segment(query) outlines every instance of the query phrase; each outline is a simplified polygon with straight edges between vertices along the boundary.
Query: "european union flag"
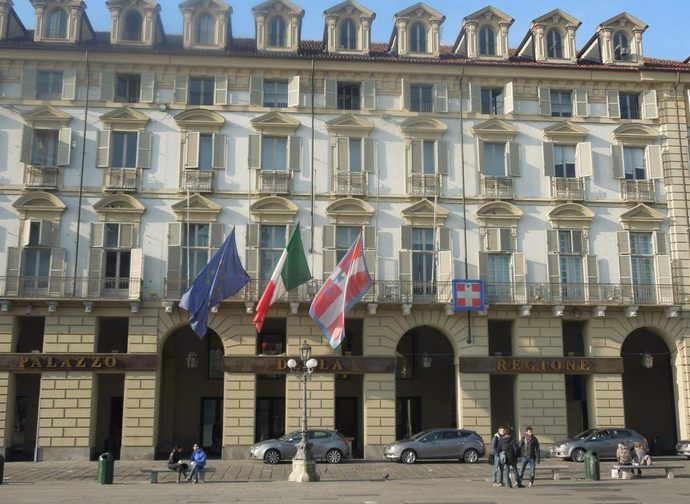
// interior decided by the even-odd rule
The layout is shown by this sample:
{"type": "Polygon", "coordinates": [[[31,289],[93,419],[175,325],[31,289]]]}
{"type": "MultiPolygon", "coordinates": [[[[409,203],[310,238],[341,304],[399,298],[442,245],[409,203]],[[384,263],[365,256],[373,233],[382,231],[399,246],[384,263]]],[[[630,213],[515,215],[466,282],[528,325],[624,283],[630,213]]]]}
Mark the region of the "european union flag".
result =
{"type": "Polygon", "coordinates": [[[223,300],[236,294],[249,282],[250,278],[241,263],[238,253],[235,238],[235,228],[209,262],[194,280],[188,289],[183,295],[178,305],[190,313],[190,326],[199,337],[203,338],[207,331],[208,314],[210,309],[218,304],[223,300]]]}

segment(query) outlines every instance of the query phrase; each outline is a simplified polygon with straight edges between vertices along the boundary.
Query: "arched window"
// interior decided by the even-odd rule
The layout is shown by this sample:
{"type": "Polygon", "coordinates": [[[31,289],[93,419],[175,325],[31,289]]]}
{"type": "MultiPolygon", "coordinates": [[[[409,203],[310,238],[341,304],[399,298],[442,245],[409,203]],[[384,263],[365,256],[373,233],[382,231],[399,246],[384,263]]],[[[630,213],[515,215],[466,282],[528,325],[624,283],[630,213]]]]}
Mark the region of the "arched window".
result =
{"type": "Polygon", "coordinates": [[[204,13],[197,18],[196,27],[196,43],[202,45],[211,45],[215,44],[215,20],[210,14],[204,13]]]}
{"type": "Polygon", "coordinates": [[[142,38],[142,17],[138,11],[132,10],[125,17],[124,23],[123,38],[124,40],[135,41],[140,41],[142,38]]]}
{"type": "Polygon", "coordinates": [[[629,43],[628,38],[625,33],[621,32],[616,32],[613,38],[614,54],[614,60],[621,61],[630,59],[629,43]]]}
{"type": "Polygon", "coordinates": [[[488,26],[483,26],[479,31],[479,53],[482,55],[496,55],[496,45],[495,34],[492,28],[488,26]]]}
{"type": "Polygon", "coordinates": [[[547,54],[548,58],[563,58],[563,51],[562,36],[560,32],[556,29],[552,29],[547,32],[547,54]]]}
{"type": "Polygon", "coordinates": [[[272,47],[284,47],[287,45],[286,40],[286,24],[284,19],[279,16],[272,17],[269,22],[268,33],[268,45],[272,47]]]}
{"type": "Polygon", "coordinates": [[[66,12],[62,9],[56,9],[49,16],[45,34],[46,38],[66,38],[67,18],[66,12]]]}
{"type": "Polygon", "coordinates": [[[357,49],[357,27],[353,20],[345,20],[340,27],[340,49],[355,50],[357,49]]]}
{"type": "Polygon", "coordinates": [[[427,46],[426,29],[422,23],[416,23],[411,26],[410,32],[410,51],[415,52],[423,53],[427,52],[427,46]]]}

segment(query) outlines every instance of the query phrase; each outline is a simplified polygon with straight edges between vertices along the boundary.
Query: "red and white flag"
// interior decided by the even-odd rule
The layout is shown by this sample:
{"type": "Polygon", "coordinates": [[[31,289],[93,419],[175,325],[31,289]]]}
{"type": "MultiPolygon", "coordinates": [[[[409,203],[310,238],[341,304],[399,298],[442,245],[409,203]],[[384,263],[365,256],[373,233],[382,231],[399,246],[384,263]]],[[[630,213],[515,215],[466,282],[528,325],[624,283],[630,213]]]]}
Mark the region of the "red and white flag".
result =
{"type": "Polygon", "coordinates": [[[366,294],[373,282],[370,276],[365,262],[363,238],[361,231],[358,237],[350,249],[323,285],[312,302],[309,313],[329,341],[332,348],[337,348],[345,337],[345,314],[366,294]]]}

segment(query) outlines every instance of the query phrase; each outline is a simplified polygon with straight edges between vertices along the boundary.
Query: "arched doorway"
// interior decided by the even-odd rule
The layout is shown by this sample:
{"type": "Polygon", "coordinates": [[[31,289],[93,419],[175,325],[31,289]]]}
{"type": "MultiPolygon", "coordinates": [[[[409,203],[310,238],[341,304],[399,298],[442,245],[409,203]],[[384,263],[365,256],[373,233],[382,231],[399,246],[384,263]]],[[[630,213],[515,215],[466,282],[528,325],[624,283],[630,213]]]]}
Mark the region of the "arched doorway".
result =
{"type": "Polygon", "coordinates": [[[182,445],[184,455],[189,455],[192,446],[196,441],[203,446],[209,457],[220,457],[222,452],[223,384],[223,366],[222,361],[224,353],[222,342],[218,335],[210,329],[202,340],[186,325],[170,334],[163,348],[162,357],[161,382],[159,417],[159,431],[157,453],[158,457],[167,457],[173,445],[178,444],[182,445]]]}
{"type": "Polygon", "coordinates": [[[409,330],[400,340],[396,349],[396,439],[407,438],[419,431],[431,428],[456,427],[456,396],[454,354],[453,347],[444,334],[430,327],[424,326],[409,330]]]}
{"type": "Polygon", "coordinates": [[[634,331],[627,336],[620,352],[624,360],[623,391],[626,426],[636,430],[646,437],[654,454],[672,453],[676,442],[676,420],[673,375],[669,348],[662,338],[646,327],[634,331]]]}

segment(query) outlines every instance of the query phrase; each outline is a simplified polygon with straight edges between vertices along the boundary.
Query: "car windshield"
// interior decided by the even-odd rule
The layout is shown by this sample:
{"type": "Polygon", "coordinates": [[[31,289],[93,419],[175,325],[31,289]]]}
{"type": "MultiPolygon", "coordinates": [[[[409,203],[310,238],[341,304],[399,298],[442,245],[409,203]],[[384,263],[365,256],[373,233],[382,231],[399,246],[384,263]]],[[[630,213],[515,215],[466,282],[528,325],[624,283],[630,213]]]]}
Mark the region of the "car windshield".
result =
{"type": "Polygon", "coordinates": [[[301,438],[301,432],[299,431],[295,431],[290,433],[288,433],[278,439],[282,441],[287,441],[291,439],[294,440],[300,440],[301,438]]]}
{"type": "Polygon", "coordinates": [[[596,432],[595,431],[594,429],[589,429],[575,436],[575,439],[582,440],[580,439],[585,439],[589,437],[596,432]]]}

